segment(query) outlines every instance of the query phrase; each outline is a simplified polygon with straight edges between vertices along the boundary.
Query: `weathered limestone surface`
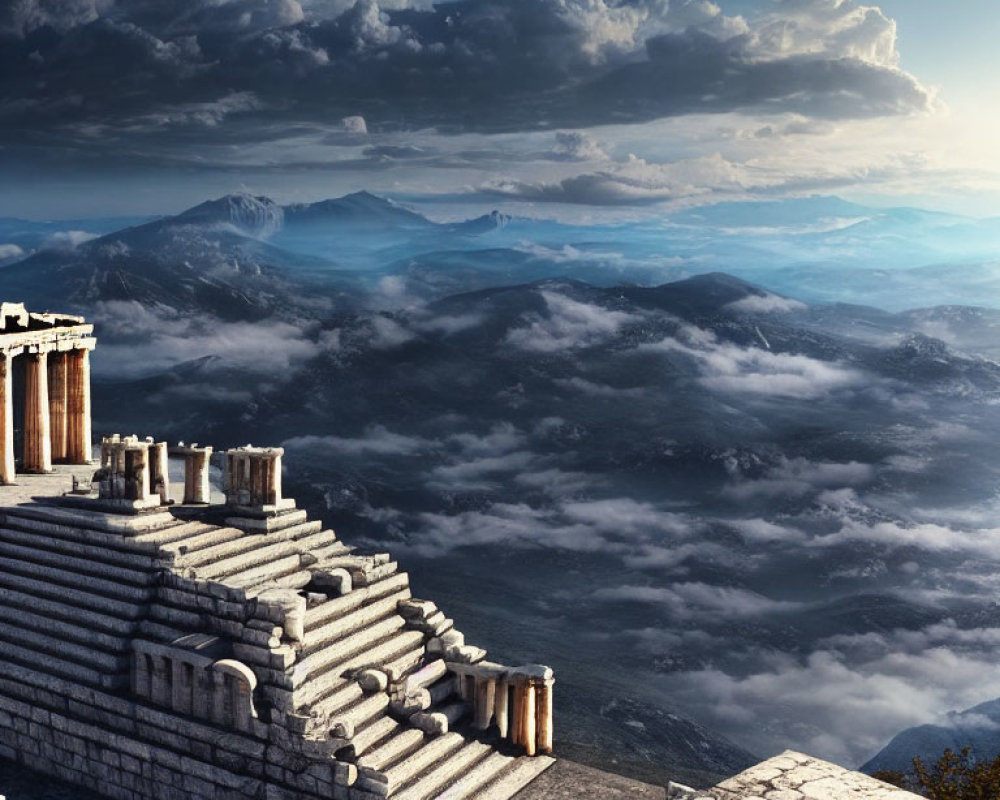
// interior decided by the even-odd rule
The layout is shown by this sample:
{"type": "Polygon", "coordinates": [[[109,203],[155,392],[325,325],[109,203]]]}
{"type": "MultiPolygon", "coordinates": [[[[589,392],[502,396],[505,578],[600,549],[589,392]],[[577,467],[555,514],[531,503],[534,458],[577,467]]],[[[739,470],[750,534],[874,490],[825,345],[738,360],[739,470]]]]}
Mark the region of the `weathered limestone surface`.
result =
{"type": "Polygon", "coordinates": [[[793,751],[786,752],[761,763],[718,785],[707,796],[716,800],[918,800],[918,796],[884,783],[861,773],[851,771],[830,763],[793,751]]]}

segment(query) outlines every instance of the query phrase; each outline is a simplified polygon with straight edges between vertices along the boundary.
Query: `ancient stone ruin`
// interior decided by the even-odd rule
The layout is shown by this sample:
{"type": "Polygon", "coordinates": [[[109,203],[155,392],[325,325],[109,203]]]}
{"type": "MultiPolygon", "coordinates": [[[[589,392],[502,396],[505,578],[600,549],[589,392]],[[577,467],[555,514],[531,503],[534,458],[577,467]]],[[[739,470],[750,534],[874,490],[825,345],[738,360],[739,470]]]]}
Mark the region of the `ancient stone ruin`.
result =
{"type": "MultiPolygon", "coordinates": [[[[25,500],[16,486],[0,489],[0,757],[120,800],[184,797],[193,800],[381,800],[492,800],[585,797],[665,797],[667,791],[577,765],[560,773],[553,749],[553,670],[540,664],[506,666],[489,660],[433,602],[412,597],[408,577],[388,553],[359,553],[282,495],[282,448],[240,447],[224,451],[222,492],[213,503],[211,447],[114,434],[100,439],[100,461],[86,470],[88,478],[53,495],[25,500]],[[170,463],[183,468],[183,486],[171,484],[170,463]]],[[[1,482],[31,487],[58,463],[87,464],[91,458],[89,352],[95,345],[91,327],[75,316],[28,313],[20,304],[0,304],[1,482]]],[[[671,787],[672,796],[686,796],[684,787],[671,787]]]]}
{"type": "Polygon", "coordinates": [[[8,484],[14,481],[16,460],[21,460],[23,472],[46,472],[56,463],[82,464],[89,462],[91,441],[90,378],[89,354],[96,344],[92,325],[85,324],[83,318],[66,315],[29,313],[21,303],[0,303],[0,483],[8,484]]]}

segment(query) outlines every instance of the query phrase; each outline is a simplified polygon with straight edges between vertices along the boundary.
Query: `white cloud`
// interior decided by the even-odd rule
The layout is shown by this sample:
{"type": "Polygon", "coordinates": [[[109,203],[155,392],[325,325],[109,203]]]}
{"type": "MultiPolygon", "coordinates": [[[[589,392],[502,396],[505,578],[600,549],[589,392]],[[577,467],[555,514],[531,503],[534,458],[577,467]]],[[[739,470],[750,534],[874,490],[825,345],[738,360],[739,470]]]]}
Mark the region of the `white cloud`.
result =
{"type": "Polygon", "coordinates": [[[645,389],[641,387],[625,388],[617,388],[606,384],[596,383],[577,376],[569,379],[557,379],[553,381],[555,385],[565,388],[574,390],[593,397],[620,398],[639,398],[645,394],[645,389]]]}
{"type": "Polygon", "coordinates": [[[620,205],[656,203],[717,193],[741,192],[754,188],[760,189],[781,183],[783,178],[757,170],[753,165],[735,163],[717,153],[709,155],[663,163],[653,163],[632,154],[622,162],[608,162],[601,171],[584,173],[563,178],[555,183],[513,179],[492,179],[479,187],[484,193],[535,201],[600,205],[620,205]]]}
{"type": "Polygon", "coordinates": [[[726,729],[737,742],[764,756],[783,750],[793,741],[795,747],[852,768],[872,757],[898,731],[919,724],[947,722],[950,710],[966,708],[1000,696],[1000,676],[993,667],[1000,630],[991,628],[963,630],[949,620],[917,631],[905,630],[828,638],[805,657],[771,654],[769,667],[741,677],[713,668],[671,674],[658,679],[667,695],[705,724],[726,729]]]}
{"type": "Polygon", "coordinates": [[[808,307],[802,302],[789,298],[782,297],[778,295],[769,293],[761,295],[752,294],[728,304],[724,307],[733,311],[753,314],[766,313],[780,313],[804,310],[808,307]]]}
{"type": "Polygon", "coordinates": [[[578,161],[607,161],[611,159],[598,141],[588,134],[580,131],[565,131],[556,133],[556,143],[551,156],[557,160],[578,161]]]}
{"type": "Polygon", "coordinates": [[[370,346],[375,349],[392,349],[400,346],[416,338],[415,334],[403,325],[390,317],[378,314],[370,318],[373,329],[373,335],[370,341],[370,346]]]}
{"type": "MultiPolygon", "coordinates": [[[[691,538],[699,528],[685,516],[625,497],[596,500],[574,500],[560,494],[551,505],[536,507],[526,503],[494,503],[484,510],[464,511],[456,514],[422,513],[414,517],[412,533],[401,544],[425,556],[435,556],[460,547],[501,544],[514,549],[552,549],[583,553],[603,553],[629,563],[630,559],[642,559],[655,546],[659,572],[667,566],[674,571],[687,558],[725,558],[719,547],[691,538]],[[667,552],[677,550],[677,558],[666,566],[667,552]]],[[[564,473],[551,469],[528,471],[522,483],[545,488],[550,480],[580,487],[589,485],[585,476],[564,473]]],[[[530,460],[524,452],[514,452],[509,460],[499,457],[484,464],[488,468],[517,469],[519,459],[530,460]]],[[[474,462],[466,466],[471,470],[480,466],[474,462]]]]}
{"type": "Polygon", "coordinates": [[[423,452],[435,446],[435,443],[421,438],[395,433],[380,425],[373,425],[367,428],[363,437],[355,438],[310,435],[291,438],[283,442],[282,446],[289,450],[314,451],[318,454],[326,452],[353,456],[366,455],[390,455],[405,456],[423,452]]]}
{"type": "Polygon", "coordinates": [[[54,233],[47,237],[42,246],[44,249],[57,250],[71,250],[86,242],[99,238],[98,234],[80,230],[68,230],[54,233]]]}
{"type": "Polygon", "coordinates": [[[836,532],[815,537],[809,543],[815,547],[830,547],[865,542],[879,544],[894,548],[913,548],[932,553],[970,553],[993,560],[1000,559],[1000,529],[984,529],[961,531],[942,525],[928,523],[918,524],[907,524],[899,522],[882,522],[870,525],[855,521],[851,521],[836,532]]]}
{"type": "Polygon", "coordinates": [[[805,540],[806,536],[802,531],[786,526],[781,525],[759,518],[738,520],[727,520],[726,524],[736,529],[746,541],[758,543],[780,542],[791,543],[799,543],[805,540]]]}
{"type": "Polygon", "coordinates": [[[187,316],[168,308],[146,306],[134,301],[111,301],[97,303],[93,317],[100,320],[103,338],[102,345],[95,352],[94,368],[96,374],[125,378],[154,373],[184,362],[208,356],[218,356],[227,367],[236,367],[259,374],[279,374],[319,354],[323,346],[314,340],[312,327],[277,320],[257,322],[228,322],[208,316],[187,316]]]}
{"type": "Polygon", "coordinates": [[[757,348],[744,348],[734,344],[717,341],[710,332],[704,332],[699,341],[688,344],[670,336],[658,342],[639,346],[641,350],[683,353],[695,359],[701,368],[702,375],[701,382],[709,388],[723,392],[792,397],[802,399],[818,398],[846,388],[870,384],[870,380],[857,370],[837,362],[820,361],[804,355],[774,352],[757,348]]]}
{"type": "Polygon", "coordinates": [[[782,457],[777,465],[767,470],[762,477],[730,484],[725,487],[724,492],[729,497],[744,500],[754,497],[800,496],[834,487],[838,488],[868,483],[876,477],[875,468],[871,465],[858,462],[815,462],[801,457],[789,459],[782,457]]]}
{"type": "Polygon", "coordinates": [[[640,586],[628,585],[599,589],[591,594],[592,599],[601,602],[639,602],[663,607],[672,618],[679,621],[698,620],[716,620],[721,616],[728,618],[749,618],[778,613],[801,611],[803,607],[801,603],[774,600],[754,592],[742,589],[695,582],[690,582],[661,586],[640,586]]]}
{"type": "Polygon", "coordinates": [[[749,49],[753,56],[765,60],[803,56],[857,59],[884,67],[895,68],[899,62],[896,22],[890,19],[876,6],[862,6],[852,0],[780,0],[772,12],[764,17],[752,30],[752,42],[749,49]]]}
{"type": "Polygon", "coordinates": [[[531,312],[521,317],[528,325],[510,330],[506,338],[507,343],[525,350],[540,352],[550,352],[597,345],[611,338],[625,325],[639,320],[635,316],[624,312],[609,310],[596,305],[580,302],[556,291],[542,289],[540,293],[547,306],[547,315],[531,312]]]}
{"type": "Polygon", "coordinates": [[[19,246],[15,244],[0,244],[0,260],[15,258],[18,258],[24,255],[24,250],[19,246]]]}

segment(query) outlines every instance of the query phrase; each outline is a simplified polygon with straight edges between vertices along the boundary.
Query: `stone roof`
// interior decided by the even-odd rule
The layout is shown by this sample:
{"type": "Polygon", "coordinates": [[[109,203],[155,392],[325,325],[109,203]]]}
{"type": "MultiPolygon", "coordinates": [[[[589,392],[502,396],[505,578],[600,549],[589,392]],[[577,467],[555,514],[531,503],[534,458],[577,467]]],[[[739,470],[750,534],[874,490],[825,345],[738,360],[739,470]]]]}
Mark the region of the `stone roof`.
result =
{"type": "Polygon", "coordinates": [[[716,786],[708,797],[716,800],[919,800],[919,796],[877,780],[869,776],[793,751],[786,751],[780,755],[762,762],[716,786]]]}

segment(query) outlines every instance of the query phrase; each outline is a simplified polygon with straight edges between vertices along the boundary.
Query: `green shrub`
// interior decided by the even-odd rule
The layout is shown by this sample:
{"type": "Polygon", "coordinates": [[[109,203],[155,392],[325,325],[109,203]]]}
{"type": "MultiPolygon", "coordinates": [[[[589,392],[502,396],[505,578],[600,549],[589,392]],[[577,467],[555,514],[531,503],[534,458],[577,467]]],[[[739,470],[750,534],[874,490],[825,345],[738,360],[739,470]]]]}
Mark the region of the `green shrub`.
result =
{"type": "Polygon", "coordinates": [[[889,770],[873,773],[873,777],[895,786],[919,793],[932,800],[998,800],[1000,796],[1000,756],[991,761],[977,760],[971,753],[971,747],[965,747],[958,754],[948,748],[933,766],[927,767],[919,757],[913,759],[913,775],[909,776],[897,771],[889,770]]]}

